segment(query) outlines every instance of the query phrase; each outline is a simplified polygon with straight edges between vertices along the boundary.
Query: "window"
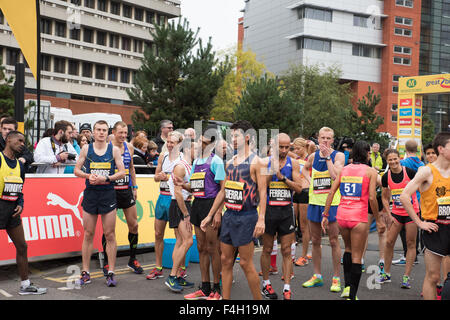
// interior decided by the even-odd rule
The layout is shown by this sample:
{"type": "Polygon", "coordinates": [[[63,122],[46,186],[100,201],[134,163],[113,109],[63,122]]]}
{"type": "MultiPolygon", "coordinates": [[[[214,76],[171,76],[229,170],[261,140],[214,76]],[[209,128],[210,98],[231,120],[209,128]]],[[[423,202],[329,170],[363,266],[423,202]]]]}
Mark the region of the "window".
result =
{"type": "Polygon", "coordinates": [[[301,19],[312,19],[330,22],[332,22],[332,10],[321,9],[308,7],[302,7],[298,9],[298,18],[301,19]]]}
{"type": "Polygon", "coordinates": [[[357,56],[373,58],[381,58],[381,48],[371,46],[367,45],[357,44],[353,44],[352,48],[352,52],[353,56],[357,56]]]}
{"type": "Polygon", "coordinates": [[[127,69],[121,69],[121,83],[129,83],[130,81],[130,71],[127,69]]]}
{"type": "Polygon", "coordinates": [[[105,66],[103,65],[96,65],[96,71],[95,78],[97,79],[104,80],[105,78],[105,66]]]}
{"type": "Polygon", "coordinates": [[[55,57],[54,60],[54,66],[53,66],[55,74],[56,73],[65,73],[65,60],[66,59],[62,58],[55,57]]]}
{"type": "Polygon", "coordinates": [[[55,35],[59,37],[66,37],[66,23],[60,22],[56,22],[55,27],[55,35]]]}
{"type": "Polygon", "coordinates": [[[110,6],[110,11],[111,13],[116,15],[120,15],[120,3],[113,1],[111,1],[110,6]]]}
{"type": "Polygon", "coordinates": [[[122,37],[122,50],[132,51],[131,50],[131,39],[126,37],[122,37]]]}
{"type": "Polygon", "coordinates": [[[391,107],[391,111],[393,112],[397,112],[398,110],[398,104],[392,104],[391,107]]]}
{"type": "Polygon", "coordinates": [[[411,37],[412,35],[412,30],[408,29],[400,28],[394,28],[394,34],[407,37],[411,37]]]}
{"type": "Polygon", "coordinates": [[[165,25],[166,19],[166,17],[162,15],[158,15],[158,24],[162,26],[165,25]]]}
{"type": "Polygon", "coordinates": [[[409,65],[407,66],[411,65],[411,60],[409,58],[405,58],[394,56],[393,61],[394,64],[403,65],[409,65]]]}
{"type": "Polygon", "coordinates": [[[112,34],[110,34],[109,45],[112,48],[117,48],[118,50],[119,46],[119,43],[120,39],[118,35],[112,34]]]}
{"type": "Polygon", "coordinates": [[[85,7],[94,9],[95,7],[95,0],[85,0],[84,3],[85,7]]]}
{"type": "Polygon", "coordinates": [[[146,11],[146,22],[149,23],[153,24],[154,22],[155,17],[155,13],[152,11],[146,11]]]}
{"type": "Polygon", "coordinates": [[[91,29],[85,28],[83,34],[83,40],[84,42],[93,43],[93,35],[94,31],[91,29]]]}
{"type": "Polygon", "coordinates": [[[398,116],[399,115],[395,114],[391,116],[391,121],[393,122],[397,122],[398,116]]]}
{"type": "Polygon", "coordinates": [[[446,17],[450,17],[450,3],[444,1],[444,3],[442,3],[442,15],[446,17]]]}
{"type": "Polygon", "coordinates": [[[116,67],[109,67],[108,78],[109,81],[112,81],[117,82],[118,80],[118,68],[116,67]]]}
{"type": "Polygon", "coordinates": [[[395,17],[395,23],[398,24],[409,26],[412,26],[413,25],[412,20],[413,19],[401,17],[395,17]]]}
{"type": "Polygon", "coordinates": [[[397,6],[401,6],[411,8],[413,8],[413,0],[396,0],[395,2],[397,6]]]}
{"type": "Polygon", "coordinates": [[[80,40],[80,29],[71,29],[70,32],[70,39],[75,40],[80,40]]]}
{"type": "Polygon", "coordinates": [[[42,65],[41,67],[43,71],[51,71],[51,57],[47,55],[43,54],[41,57],[42,65]]]}
{"type": "Polygon", "coordinates": [[[83,77],[92,78],[92,71],[93,67],[92,63],[84,62],[83,61],[82,68],[82,75],[83,77]]]}
{"type": "Polygon", "coordinates": [[[353,18],[353,24],[354,26],[367,28],[368,26],[368,18],[364,16],[354,15],[353,18]]]}
{"type": "Polygon", "coordinates": [[[398,91],[399,87],[397,86],[392,86],[392,92],[394,93],[398,93],[398,91]]]}
{"type": "Polygon", "coordinates": [[[394,53],[406,54],[411,55],[411,48],[407,47],[398,46],[394,46],[394,53]]]}
{"type": "Polygon", "coordinates": [[[331,52],[331,41],[329,40],[325,40],[310,38],[298,38],[297,41],[297,49],[308,49],[327,52],[331,52]]]}
{"type": "Polygon", "coordinates": [[[123,5],[123,16],[127,18],[131,18],[132,16],[132,7],[127,5],[123,5]]]}
{"type": "Polygon", "coordinates": [[[78,76],[79,74],[79,61],[73,60],[69,60],[69,74],[72,75],[78,76]]]}
{"type": "Polygon", "coordinates": [[[9,47],[6,51],[6,64],[9,65],[15,66],[19,61],[20,51],[16,49],[9,49],[9,47]]]}
{"type": "Polygon", "coordinates": [[[143,21],[144,17],[144,12],[143,10],[139,8],[135,8],[135,19],[139,21],[143,21]]]}
{"type": "Polygon", "coordinates": [[[0,9],[0,24],[4,24],[4,15],[2,11],[0,9]]]}
{"type": "Polygon", "coordinates": [[[98,45],[106,46],[106,40],[107,36],[106,32],[98,31],[97,32],[97,39],[96,41],[98,45]]]}
{"type": "Polygon", "coordinates": [[[107,4],[106,0],[98,0],[97,4],[98,10],[105,12],[107,12],[107,4]]]}
{"type": "Polygon", "coordinates": [[[141,53],[143,52],[143,41],[141,40],[136,40],[138,39],[134,40],[134,52],[141,53]]]}
{"type": "Polygon", "coordinates": [[[398,82],[399,80],[402,76],[400,75],[393,75],[393,82],[398,82]]]}
{"type": "Polygon", "coordinates": [[[47,34],[51,35],[52,33],[52,21],[47,19],[41,19],[41,33],[47,34]]]}

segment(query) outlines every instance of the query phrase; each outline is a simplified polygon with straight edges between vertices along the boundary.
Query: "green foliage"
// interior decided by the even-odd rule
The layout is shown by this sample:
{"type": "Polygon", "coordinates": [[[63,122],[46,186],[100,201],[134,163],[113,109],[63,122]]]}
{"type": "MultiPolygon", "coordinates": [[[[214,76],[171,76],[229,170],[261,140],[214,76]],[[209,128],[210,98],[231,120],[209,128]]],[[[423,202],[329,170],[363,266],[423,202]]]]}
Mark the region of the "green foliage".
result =
{"type": "Polygon", "coordinates": [[[422,120],[422,145],[424,146],[432,142],[433,139],[435,135],[435,126],[428,113],[423,113],[422,120]]]}
{"type": "Polygon", "coordinates": [[[15,101],[14,92],[14,77],[6,77],[5,72],[5,67],[1,65],[2,58],[0,56],[0,114],[9,114],[10,116],[14,116],[15,101]]]}
{"type": "Polygon", "coordinates": [[[164,119],[172,120],[176,128],[186,128],[192,126],[194,121],[208,119],[213,105],[213,100],[217,93],[217,89],[222,85],[224,77],[229,71],[228,61],[218,64],[210,40],[205,45],[201,39],[197,39],[198,33],[191,30],[186,19],[182,22],[180,21],[161,26],[155,26],[155,30],[151,31],[154,46],[145,49],[142,65],[135,77],[135,87],[127,90],[129,96],[133,103],[142,108],[143,113],[136,112],[132,118],[136,129],[146,129],[151,132],[157,131],[160,121],[164,119]]]}

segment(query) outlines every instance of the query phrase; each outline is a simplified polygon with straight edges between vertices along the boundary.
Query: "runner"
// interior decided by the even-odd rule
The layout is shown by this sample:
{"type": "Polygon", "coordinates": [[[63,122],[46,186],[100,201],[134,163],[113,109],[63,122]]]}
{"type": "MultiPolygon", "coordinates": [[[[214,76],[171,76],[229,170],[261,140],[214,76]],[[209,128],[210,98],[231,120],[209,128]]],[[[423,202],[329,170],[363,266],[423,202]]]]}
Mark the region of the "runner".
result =
{"type": "Polygon", "coordinates": [[[114,275],[117,247],[115,235],[116,215],[117,202],[114,187],[114,181],[125,178],[125,170],[120,151],[118,148],[106,142],[108,135],[108,122],[99,119],[94,125],[94,142],[83,147],[80,153],[79,158],[75,166],[74,173],[77,177],[86,179],[86,187],[82,201],[84,236],[82,248],[82,261],[83,267],[79,283],[83,285],[91,282],[89,271],[90,269],[90,262],[93,246],[93,242],[98,215],[101,215],[103,229],[103,233],[106,238],[106,251],[109,258],[109,265],[108,274],[106,278],[107,286],[112,287],[117,285],[114,275]],[[82,171],[83,165],[87,171],[82,171]]]}
{"type": "Polygon", "coordinates": [[[254,129],[248,121],[242,120],[231,125],[233,146],[237,153],[227,164],[226,170],[227,176],[225,182],[217,196],[212,208],[201,224],[201,228],[205,233],[207,225],[211,223],[213,217],[225,202],[227,210],[223,216],[220,235],[221,251],[223,299],[230,299],[233,276],[233,268],[236,250],[239,250],[240,264],[246,276],[253,299],[262,299],[259,287],[259,279],[253,262],[254,248],[253,239],[261,236],[264,232],[265,225],[266,201],[259,201],[259,215],[256,209],[258,205],[258,199],[266,199],[267,194],[266,177],[262,175],[264,164],[258,156],[250,151],[250,143],[254,129]]]}
{"type": "MultiPolygon", "coordinates": [[[[407,245],[406,264],[401,286],[407,289],[411,288],[410,281],[410,275],[416,256],[416,242],[417,228],[402,205],[399,198],[403,190],[406,186],[415,176],[415,171],[400,164],[400,157],[399,152],[395,149],[388,149],[385,153],[389,169],[387,173],[382,176],[382,198],[384,209],[388,212],[392,212],[388,216],[388,230],[385,251],[385,272],[380,275],[379,283],[391,282],[391,276],[390,271],[391,267],[395,242],[402,228],[405,227],[406,231],[406,241],[407,245]],[[390,210],[390,202],[392,198],[392,210],[390,210]]],[[[419,213],[419,202],[415,193],[412,198],[413,206],[416,213],[419,213]]]]}
{"type": "Polygon", "coordinates": [[[436,161],[423,167],[420,167],[415,177],[406,187],[403,191],[400,197],[401,202],[411,218],[420,229],[424,230],[422,235],[425,246],[425,263],[426,273],[423,285],[423,297],[427,300],[436,300],[436,287],[440,280],[440,271],[443,258],[450,255],[450,217],[449,213],[450,201],[450,132],[441,132],[433,139],[433,147],[438,157],[436,161]],[[417,190],[421,192],[421,201],[422,221],[415,211],[410,199],[417,190]]]}
{"type": "MultiPolygon", "coordinates": [[[[344,165],[345,157],[343,153],[333,150],[332,146],[334,139],[334,131],[326,126],[319,130],[319,149],[314,153],[310,155],[303,171],[303,175],[306,179],[310,179],[309,171],[312,167],[311,181],[309,191],[309,203],[307,215],[310,227],[312,244],[312,259],[314,267],[314,274],[311,279],[303,283],[303,287],[309,288],[323,286],[323,279],[321,273],[321,229],[322,214],[325,207],[325,202],[333,181],[338,177],[338,173],[344,165]]],[[[340,265],[341,249],[338,239],[339,229],[336,220],[336,216],[338,205],[340,201],[340,192],[337,190],[332,202],[330,211],[328,231],[328,236],[332,251],[333,274],[332,284],[330,290],[333,292],[341,292],[340,279],[340,265]]]]}
{"type": "Polygon", "coordinates": [[[30,282],[28,275],[28,268],[27,245],[25,238],[22,222],[20,218],[24,205],[24,201],[22,189],[25,178],[25,173],[24,164],[15,157],[21,153],[23,148],[25,148],[25,137],[21,132],[13,130],[8,133],[5,137],[5,145],[4,149],[0,154],[0,229],[6,230],[16,249],[16,261],[21,282],[19,292],[20,295],[38,295],[47,293],[47,288],[40,288],[30,282]]]}
{"type": "MultiPolygon", "coordinates": [[[[295,262],[295,266],[306,266],[312,257],[308,255],[308,251],[310,240],[309,223],[307,217],[307,212],[309,197],[309,181],[306,179],[301,179],[301,183],[302,191],[299,193],[295,193],[293,198],[295,215],[298,222],[297,226],[300,228],[302,237],[302,254],[295,262]]],[[[300,165],[300,171],[301,175],[308,157],[307,149],[308,147],[307,141],[302,138],[296,138],[293,143],[294,151],[296,158],[300,165]]]]}
{"type": "MultiPolygon", "coordinates": [[[[130,249],[130,257],[127,266],[137,274],[143,274],[143,269],[136,258],[136,253],[138,242],[138,225],[136,205],[137,193],[138,188],[136,178],[136,174],[133,161],[134,151],[134,147],[126,141],[128,134],[128,128],[126,122],[120,121],[115,123],[112,131],[113,133],[113,137],[112,144],[120,150],[126,173],[125,178],[115,181],[114,188],[116,190],[117,206],[118,209],[123,209],[124,215],[127,222],[129,232],[128,234],[128,238],[130,249]]],[[[104,267],[105,276],[108,272],[108,266],[104,267]]],[[[104,234],[102,239],[104,247],[106,244],[104,234]]],[[[107,256],[105,264],[107,264],[107,256]]]]}
{"type": "Polygon", "coordinates": [[[357,300],[356,296],[362,272],[362,259],[365,245],[368,235],[368,208],[369,202],[377,222],[378,229],[382,230],[384,226],[378,216],[378,206],[376,195],[377,171],[369,166],[369,159],[370,145],[364,141],[357,141],[353,147],[353,163],[343,168],[338,177],[333,184],[326,201],[326,205],[323,214],[322,226],[324,231],[329,227],[330,208],[335,194],[339,188],[341,195],[341,200],[337,212],[337,219],[341,233],[345,246],[345,251],[343,260],[344,268],[344,275],[345,287],[344,292],[349,290],[349,300],[357,300]]]}
{"type": "Polygon", "coordinates": [[[155,230],[155,246],[156,268],[152,269],[146,277],[146,279],[151,280],[157,279],[163,277],[162,264],[162,258],[164,247],[164,236],[166,225],[169,220],[169,210],[172,198],[171,197],[168,181],[175,165],[181,160],[183,156],[180,152],[179,139],[175,136],[171,136],[171,143],[166,143],[168,152],[160,155],[154,178],[155,182],[160,182],[160,193],[155,208],[155,222],[154,226],[155,230]]]}
{"type": "Polygon", "coordinates": [[[267,168],[271,175],[268,175],[267,181],[268,185],[267,206],[265,218],[265,231],[262,236],[263,242],[263,249],[260,261],[263,274],[262,293],[265,298],[272,299],[279,298],[273,289],[269,278],[270,256],[273,250],[274,242],[276,235],[280,238],[281,248],[283,259],[283,271],[284,283],[283,296],[285,300],[291,300],[290,280],[293,272],[292,267],[291,245],[295,242],[295,223],[292,204],[292,191],[301,192],[300,166],[298,162],[294,161],[287,155],[290,147],[290,137],[286,134],[280,133],[277,138],[274,147],[273,155],[267,159],[267,168]]]}
{"type": "Polygon", "coordinates": [[[216,300],[221,300],[220,275],[221,267],[219,249],[218,232],[222,217],[221,210],[217,211],[214,217],[212,224],[207,226],[204,233],[199,225],[209,212],[225,180],[225,174],[224,163],[222,159],[214,153],[215,142],[218,136],[217,130],[213,127],[207,127],[199,138],[200,150],[199,158],[195,159],[193,164],[189,183],[182,186],[187,190],[192,192],[195,198],[192,205],[192,212],[190,220],[194,226],[197,242],[197,246],[199,254],[201,278],[202,284],[199,290],[185,296],[185,300],[199,300],[203,299],[216,300]],[[211,290],[210,277],[210,265],[212,266],[214,286],[211,290]]]}
{"type": "MultiPolygon", "coordinates": [[[[190,221],[191,209],[191,193],[185,190],[179,185],[175,185],[174,180],[179,180],[184,183],[188,183],[191,170],[192,159],[194,156],[194,144],[190,143],[189,147],[184,146],[184,156],[175,164],[170,178],[168,182],[171,195],[171,202],[169,212],[169,227],[174,229],[176,240],[172,256],[173,263],[171,271],[165,282],[171,291],[176,292],[180,292],[185,288],[193,287],[194,283],[187,282],[183,276],[181,267],[186,259],[186,254],[193,243],[192,226],[190,221]]],[[[181,148],[181,144],[183,140],[183,135],[177,131],[169,132],[167,143],[167,147],[176,144],[175,149],[181,148]]]]}

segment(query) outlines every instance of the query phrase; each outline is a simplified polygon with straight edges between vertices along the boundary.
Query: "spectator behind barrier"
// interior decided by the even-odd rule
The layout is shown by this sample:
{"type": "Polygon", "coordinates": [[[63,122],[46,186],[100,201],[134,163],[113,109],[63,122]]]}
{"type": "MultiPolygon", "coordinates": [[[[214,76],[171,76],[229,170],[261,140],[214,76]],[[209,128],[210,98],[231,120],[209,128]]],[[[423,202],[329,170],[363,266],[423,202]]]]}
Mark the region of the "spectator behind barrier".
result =
{"type": "MultiPolygon", "coordinates": [[[[78,156],[80,153],[80,148],[77,141],[78,135],[78,131],[75,126],[75,125],[72,124],[72,132],[70,137],[69,142],[74,148],[78,156]]],[[[64,171],[65,174],[70,174],[74,173],[74,166],[66,166],[65,170],[64,171]]]]}
{"type": "Polygon", "coordinates": [[[52,136],[43,138],[37,144],[34,154],[34,158],[35,162],[48,164],[38,166],[36,173],[60,174],[64,173],[65,166],[61,164],[75,164],[78,158],[78,154],[70,142],[72,131],[72,124],[64,119],[55,123],[55,127],[52,136]]]}
{"type": "Polygon", "coordinates": [[[81,125],[79,130],[79,134],[82,134],[86,136],[88,140],[88,143],[91,143],[93,140],[92,133],[92,129],[90,124],[89,123],[85,123],[81,125]]]}
{"type": "Polygon", "coordinates": [[[167,152],[166,141],[168,137],[169,132],[173,131],[174,129],[172,121],[168,120],[162,120],[160,123],[160,131],[158,135],[153,141],[157,144],[158,148],[157,150],[159,154],[163,154],[163,153],[167,152]]]}
{"type": "MultiPolygon", "coordinates": [[[[0,140],[0,152],[4,150],[6,145],[6,137],[9,132],[13,131],[17,131],[18,125],[17,121],[11,117],[3,117],[0,126],[1,131],[0,140]]],[[[25,172],[29,172],[30,166],[33,161],[33,154],[25,147],[23,147],[22,151],[18,154],[16,156],[20,162],[24,165],[25,172]]]]}
{"type": "MultiPolygon", "coordinates": [[[[134,165],[146,165],[148,164],[146,155],[149,142],[146,138],[141,137],[137,137],[133,139],[133,145],[135,149],[134,151],[133,160],[134,165]]],[[[151,168],[147,168],[135,167],[136,173],[137,174],[151,174],[152,172],[151,168]]]]}
{"type": "Polygon", "coordinates": [[[81,150],[84,145],[87,144],[88,144],[88,140],[86,136],[84,135],[79,134],[77,139],[77,143],[80,149],[81,150]]]}

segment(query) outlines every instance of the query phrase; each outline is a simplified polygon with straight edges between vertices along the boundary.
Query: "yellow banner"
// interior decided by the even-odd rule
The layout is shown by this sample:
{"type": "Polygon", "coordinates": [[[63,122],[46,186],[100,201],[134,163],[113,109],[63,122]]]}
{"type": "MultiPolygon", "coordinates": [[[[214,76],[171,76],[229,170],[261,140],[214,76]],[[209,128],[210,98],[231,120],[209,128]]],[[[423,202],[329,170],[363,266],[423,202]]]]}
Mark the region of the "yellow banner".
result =
{"type": "Polygon", "coordinates": [[[399,94],[412,94],[414,95],[419,94],[442,93],[448,93],[450,90],[450,74],[437,74],[435,75],[424,76],[408,77],[403,77],[399,79],[399,94]]]}
{"type": "Polygon", "coordinates": [[[17,41],[28,64],[36,80],[37,78],[37,19],[36,0],[0,0],[0,7],[17,41]]]}
{"type": "MultiPolygon", "coordinates": [[[[138,175],[137,180],[138,189],[136,205],[139,229],[138,233],[139,235],[139,245],[144,244],[151,244],[155,242],[154,222],[155,220],[155,208],[159,193],[159,184],[154,181],[153,177],[139,177],[138,175]]],[[[128,228],[122,208],[117,211],[116,230],[116,238],[118,246],[129,246],[128,235],[128,228]]],[[[173,230],[169,228],[167,224],[164,238],[175,238],[173,230]]]]}

